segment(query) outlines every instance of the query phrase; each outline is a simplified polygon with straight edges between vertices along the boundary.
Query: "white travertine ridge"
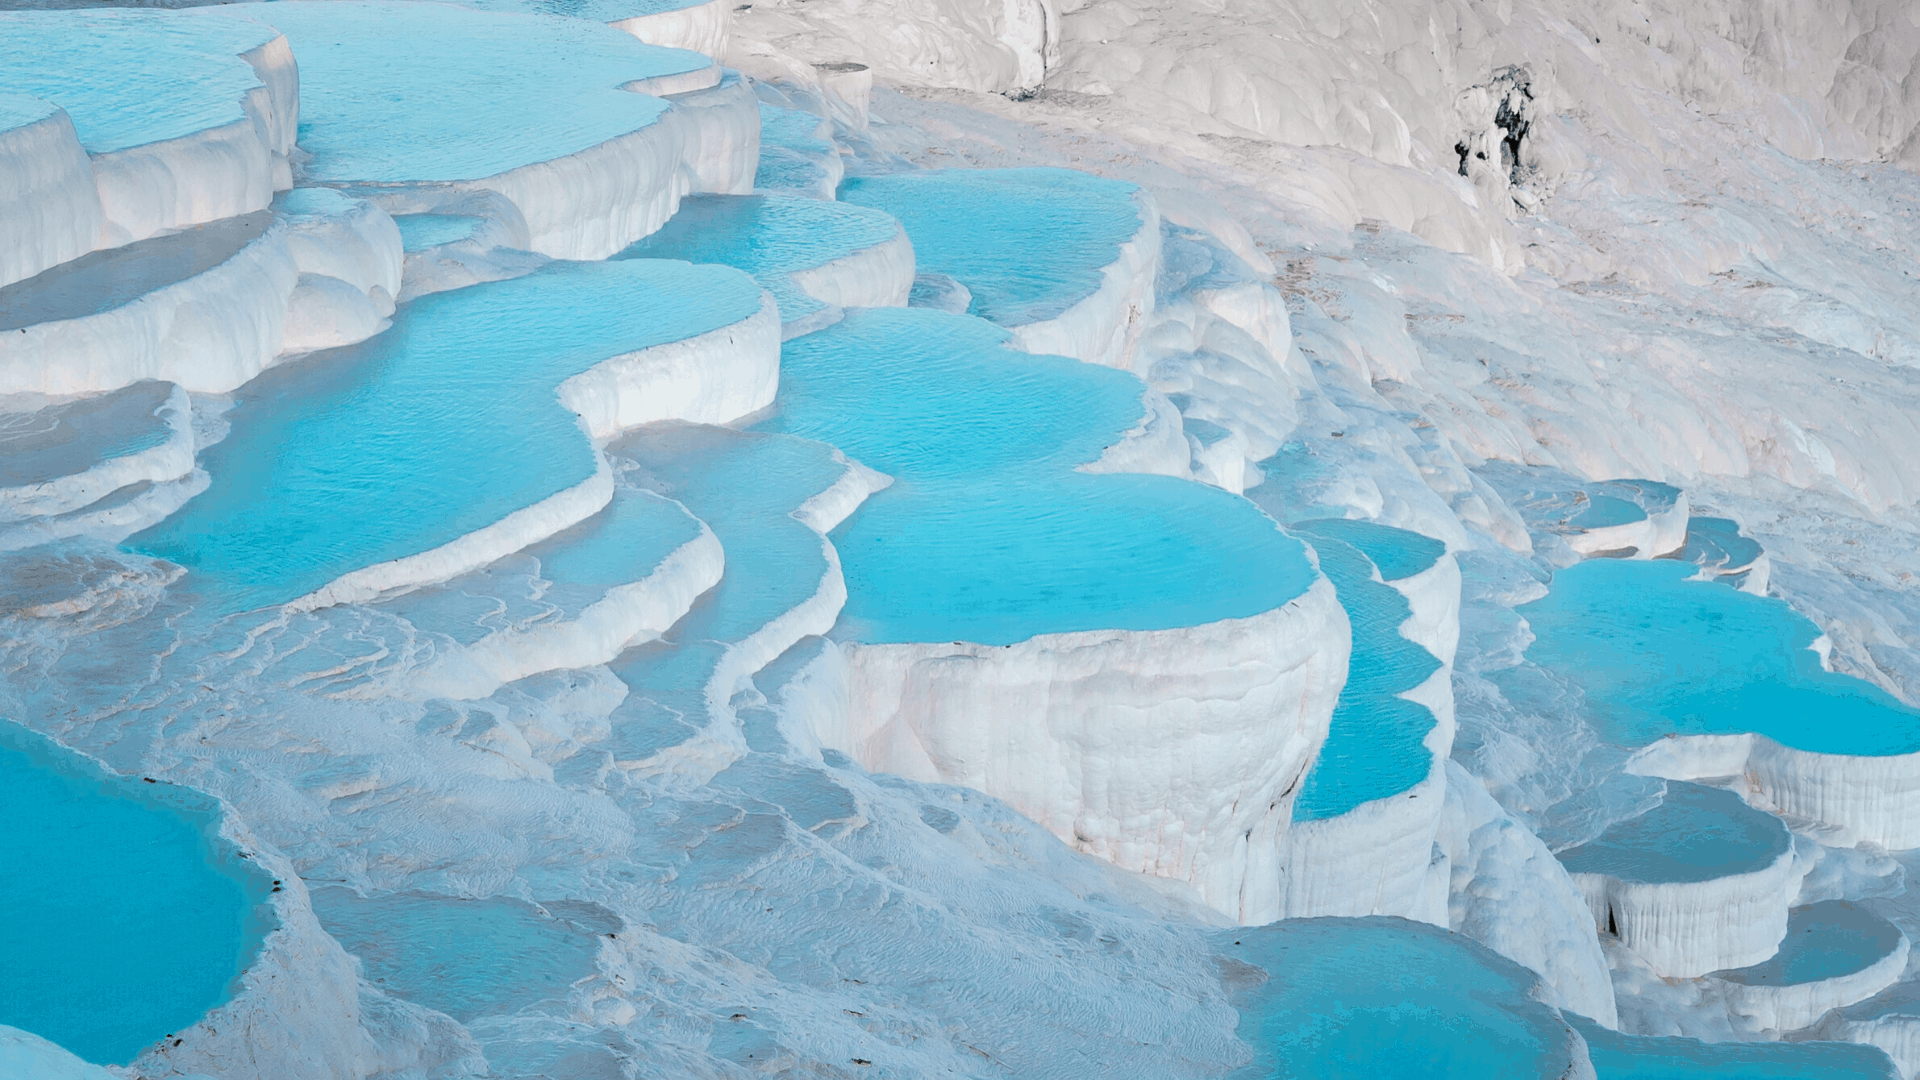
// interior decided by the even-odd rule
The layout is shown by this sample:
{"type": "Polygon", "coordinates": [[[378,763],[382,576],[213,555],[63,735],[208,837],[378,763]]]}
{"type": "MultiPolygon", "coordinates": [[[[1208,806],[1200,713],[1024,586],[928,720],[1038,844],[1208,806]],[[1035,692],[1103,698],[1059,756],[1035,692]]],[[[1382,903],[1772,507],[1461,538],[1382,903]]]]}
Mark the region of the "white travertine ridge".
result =
{"type": "Polygon", "coordinates": [[[1182,629],[1046,634],[1009,646],[953,644],[845,644],[849,704],[844,729],[818,732],[821,745],[842,750],[872,769],[977,788],[1011,803],[1072,845],[1128,869],[1187,882],[1214,908],[1247,925],[1270,921],[1280,914],[1276,862],[1296,791],[1324,735],[1346,671],[1347,622],[1329,582],[1319,577],[1307,593],[1265,614],[1182,629]]]}
{"type": "Polygon", "coordinates": [[[54,104],[19,95],[0,93],[0,188],[10,192],[0,211],[0,288],[92,251],[102,241],[105,222],[89,160],[66,113],[54,104]]]}
{"type": "Polygon", "coordinates": [[[1154,285],[1160,262],[1161,233],[1159,212],[1150,194],[1143,190],[1133,194],[1141,222],[1138,233],[1121,245],[1116,261],[1102,268],[1102,280],[1098,289],[1053,319],[1010,327],[1014,343],[1030,353],[1068,356],[1086,362],[1129,370],[1135,367],[1135,345],[1154,306],[1154,285]]]}
{"type": "Polygon", "coordinates": [[[719,60],[726,55],[735,5],[726,0],[705,0],[683,7],[614,21],[609,24],[649,44],[700,52],[719,60]]]}

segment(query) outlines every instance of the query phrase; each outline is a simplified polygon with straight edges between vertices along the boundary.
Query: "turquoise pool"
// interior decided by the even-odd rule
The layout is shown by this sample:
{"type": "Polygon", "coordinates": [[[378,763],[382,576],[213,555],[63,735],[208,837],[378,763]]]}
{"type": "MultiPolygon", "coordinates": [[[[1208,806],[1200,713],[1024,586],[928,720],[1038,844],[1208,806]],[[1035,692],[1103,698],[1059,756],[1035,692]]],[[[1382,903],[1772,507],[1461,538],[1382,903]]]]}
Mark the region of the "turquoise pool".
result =
{"type": "Polygon", "coordinates": [[[1252,615],[1278,607],[1307,590],[1315,575],[1303,548],[1249,502],[1216,489],[1168,477],[1076,472],[1139,420],[1142,385],[1132,375],[1054,357],[1032,356],[1003,347],[1006,332],[981,320],[923,309],[879,309],[851,312],[843,323],[786,343],[780,396],[765,428],[826,442],[896,479],[833,533],[850,592],[838,634],[867,643],[955,641],[1007,644],[1041,634],[1097,629],[1164,629],[1252,615]]]}
{"type": "Polygon", "coordinates": [[[266,901],[275,883],[218,835],[221,814],[215,800],[178,786],[116,776],[18,725],[0,720],[0,858],[0,957],[0,1024],[31,1031],[96,1064],[126,1064],[159,1039],[188,1027],[231,997],[275,921],[266,901]]]}
{"type": "Polygon", "coordinates": [[[1824,671],[1810,647],[1820,631],[1782,601],[1748,595],[1718,583],[1688,580],[1698,568],[1680,561],[1589,560],[1554,574],[1547,596],[1517,609],[1537,637],[1525,654],[1532,663],[1571,680],[1584,693],[1586,710],[1605,740],[1621,746],[1641,746],[1667,735],[1758,733],[1801,750],[1837,754],[1884,755],[1920,752],[1920,714],[1867,682],[1824,671]]]}

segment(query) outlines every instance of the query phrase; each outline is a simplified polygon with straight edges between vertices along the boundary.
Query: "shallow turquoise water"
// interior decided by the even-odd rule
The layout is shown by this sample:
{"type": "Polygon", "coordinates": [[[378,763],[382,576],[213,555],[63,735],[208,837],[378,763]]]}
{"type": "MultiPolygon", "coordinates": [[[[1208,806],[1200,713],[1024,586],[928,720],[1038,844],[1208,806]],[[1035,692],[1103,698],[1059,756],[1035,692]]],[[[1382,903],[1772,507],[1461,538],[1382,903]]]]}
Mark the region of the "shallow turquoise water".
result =
{"type": "Polygon", "coordinates": [[[948,274],[973,293],[969,313],[1009,327],[1055,318],[1100,287],[1102,268],[1119,258],[1119,250],[1142,226],[1131,184],[1064,169],[1023,168],[991,170],[945,170],[850,178],[841,185],[840,200],[882,210],[900,220],[914,246],[919,272],[948,274]]]}
{"type": "Polygon", "coordinates": [[[1759,965],[1716,973],[1723,980],[1749,985],[1788,985],[1820,981],[1855,973],[1892,954],[1902,936],[1896,925],[1847,901],[1830,900],[1794,909],[1789,914],[1787,933],[1776,956],[1759,965]]]}
{"type": "Polygon", "coordinates": [[[6,131],[42,120],[51,115],[59,107],[47,100],[24,93],[9,92],[0,92],[0,131],[6,131]]]}
{"type": "Polygon", "coordinates": [[[800,504],[839,481],[846,468],[824,444],[786,436],[695,425],[652,425],[614,443],[608,452],[638,462],[644,482],[653,490],[682,503],[713,530],[725,551],[726,575],[670,632],[668,641],[629,651],[610,666],[633,691],[612,717],[621,761],[636,759],[682,740],[708,722],[706,692],[714,667],[726,649],[814,595],[827,568],[820,535],[790,515],[800,504]]]}
{"type": "Polygon", "coordinates": [[[129,549],[179,562],[210,583],[225,610],[242,610],[295,599],[354,569],[432,549],[580,482],[594,472],[594,454],[575,417],[554,396],[559,383],[615,355],[694,336],[738,321],[758,310],[760,287],[732,268],[635,260],[615,263],[556,263],[526,277],[427,296],[400,308],[391,330],[367,342],[268,371],[238,393],[231,435],[201,455],[212,486],[173,517],[128,541],[129,549]]]}
{"type": "Polygon", "coordinates": [[[1847,1043],[1707,1043],[1687,1038],[1626,1035],[1603,1027],[1581,1017],[1570,1015],[1569,1020],[1586,1040],[1598,1080],[1898,1080],[1891,1061],[1876,1047],[1847,1043]]]}
{"type": "Polygon", "coordinates": [[[618,491],[606,509],[526,551],[541,562],[542,576],[555,583],[547,598],[565,603],[577,589],[588,603],[613,587],[644,579],[671,553],[700,536],[700,522],[674,502],[648,492],[618,491]]]}
{"type": "Polygon", "coordinates": [[[73,474],[101,462],[135,454],[163,445],[173,437],[174,429],[159,412],[174,391],[171,383],[144,381],[104,394],[46,407],[31,413],[0,413],[0,488],[34,484],[73,474]]]}
{"type": "Polygon", "coordinates": [[[1582,529],[1592,529],[1622,525],[1645,520],[1648,515],[1641,507],[1624,499],[1602,494],[1592,495],[1586,507],[1570,518],[1569,524],[1582,529]]]}
{"type": "Polygon", "coordinates": [[[1418,533],[1366,521],[1343,519],[1318,519],[1296,523],[1289,528],[1339,540],[1357,549],[1378,569],[1381,579],[1388,582],[1399,581],[1430,569],[1447,550],[1444,542],[1418,533]]]}
{"type": "Polygon", "coordinates": [[[1465,938],[1425,924],[1384,917],[1304,919],[1210,933],[1215,953],[1268,974],[1257,986],[1244,968],[1221,965],[1240,1019],[1237,1034],[1253,1048],[1255,1061],[1229,1075],[1229,1080],[1479,1080],[1559,1076],[1565,1068],[1571,1034],[1552,1009],[1531,997],[1536,978],[1529,972],[1465,938]]]}
{"type": "Polygon", "coordinates": [[[712,195],[684,198],[677,213],[662,229],[630,246],[613,258],[676,259],[733,266],[754,275],[776,298],[783,322],[789,322],[825,306],[793,284],[787,274],[816,267],[893,239],[900,231],[900,224],[884,213],[829,201],[782,195],[712,195]]]}
{"type": "Polygon", "coordinates": [[[277,32],[257,22],[205,13],[111,9],[0,13],[0,91],[38,96],[61,106],[70,115],[82,146],[92,153],[109,152],[180,137],[247,119],[241,103],[245,93],[261,84],[252,67],[238,55],[273,40],[277,32]]]}
{"type": "Polygon", "coordinates": [[[698,53],[647,46],[629,35],[598,23],[552,16],[477,11],[449,4],[385,2],[381,0],[292,0],[248,7],[248,15],[269,21],[286,35],[298,60],[300,75],[299,145],[315,156],[305,170],[310,181],[410,181],[483,179],[523,165],[562,157],[644,128],[664,114],[666,102],[619,89],[630,81],[706,68],[712,61],[698,53]]]}
{"type": "Polygon", "coordinates": [[[818,134],[825,122],[821,116],[800,110],[784,108],[761,103],[759,109],[761,124],[761,152],[754,183],[755,188],[774,191],[787,190],[832,194],[821,190],[828,176],[819,161],[829,155],[838,156],[833,144],[818,134]]]}
{"type": "Polygon", "coordinates": [[[572,983],[596,973],[595,958],[603,936],[619,932],[619,919],[593,904],[548,904],[546,912],[526,902],[504,897],[472,900],[422,893],[402,893],[363,898],[344,888],[326,886],[312,890],[313,908],[325,930],[363,962],[365,978],[384,991],[464,1021],[509,1013],[542,1001],[564,1001],[572,983]]]}
{"type": "Polygon", "coordinates": [[[31,1031],[94,1063],[125,1064],[158,1039],[189,1026],[231,997],[236,981],[274,924],[266,902],[273,882],[218,837],[219,813],[215,800],[175,786],[117,777],[16,724],[0,722],[0,889],[0,1023],[31,1031]]]}
{"type": "Polygon", "coordinates": [[[1572,680],[1585,693],[1587,711],[1605,741],[1624,746],[1641,746],[1669,734],[1721,734],[1756,732],[1805,751],[1882,756],[1920,751],[1920,714],[1869,683],[1824,671],[1810,646],[1819,630],[1782,601],[1752,596],[1716,583],[1687,581],[1697,568],[1681,561],[1588,560],[1555,574],[1546,597],[1517,609],[1537,637],[1525,654],[1531,662],[1572,680]]]}
{"type": "Polygon", "coordinates": [[[955,641],[1007,644],[1040,634],[1095,629],[1165,629],[1257,614],[1301,595],[1314,579],[1303,548],[1248,502],[1210,487],[1166,477],[1075,472],[1139,419],[1142,385],[1128,373],[1003,348],[1004,331],[980,320],[922,309],[852,311],[843,323],[786,343],[776,415],[761,426],[826,442],[896,479],[833,533],[849,587],[842,636],[869,643],[955,641]]]}
{"type": "Polygon", "coordinates": [[[1663,802],[1641,815],[1611,824],[1596,840],[1560,853],[1559,858],[1569,871],[1601,873],[1625,881],[1657,883],[1705,881],[1725,876],[1756,871],[1770,865],[1791,847],[1791,835],[1778,818],[1751,807],[1730,791],[1688,783],[1669,781],[1663,802]]]}
{"type": "MultiPolygon", "coordinates": [[[[1328,735],[1302,787],[1292,814],[1295,821],[1321,820],[1346,813],[1366,802],[1404,792],[1427,777],[1433,756],[1422,741],[1437,722],[1428,708],[1396,696],[1421,684],[1441,666],[1436,657],[1398,632],[1412,611],[1406,599],[1391,586],[1374,580],[1374,565],[1356,544],[1385,552],[1424,551],[1419,535],[1370,523],[1314,521],[1296,524],[1294,531],[1306,533],[1319,556],[1321,570],[1333,584],[1353,630],[1349,674],[1333,713],[1328,735]]],[[[1400,569],[1419,560],[1402,556],[1400,569]]]]}
{"type": "Polygon", "coordinates": [[[470,238],[481,224],[483,219],[469,215],[420,213],[397,215],[394,220],[400,232],[404,251],[413,252],[470,238]]]}
{"type": "Polygon", "coordinates": [[[1737,568],[1751,565],[1763,552],[1763,547],[1756,541],[1740,534],[1738,523],[1726,518],[1695,516],[1689,519],[1686,545],[1681,555],[1684,560],[1701,566],[1737,568]]]}

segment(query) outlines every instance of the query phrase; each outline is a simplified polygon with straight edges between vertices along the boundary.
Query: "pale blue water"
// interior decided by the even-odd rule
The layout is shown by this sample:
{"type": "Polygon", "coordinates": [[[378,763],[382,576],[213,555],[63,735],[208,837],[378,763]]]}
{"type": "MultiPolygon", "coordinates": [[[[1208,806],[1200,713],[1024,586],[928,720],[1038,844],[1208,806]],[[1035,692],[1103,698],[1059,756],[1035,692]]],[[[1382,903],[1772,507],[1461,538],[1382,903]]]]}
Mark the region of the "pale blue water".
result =
{"type": "Polygon", "coordinates": [[[543,1001],[564,1002],[571,984],[596,973],[595,959],[601,942],[621,931],[620,920],[602,907],[579,902],[536,905],[505,897],[476,900],[413,892],[362,898],[346,888],[326,887],[312,890],[313,907],[324,929],[363,962],[366,979],[389,993],[464,1021],[509,1013],[543,1001]]]}
{"type": "Polygon", "coordinates": [[[382,0],[292,0],[247,7],[248,14],[270,22],[286,34],[300,65],[300,146],[315,156],[305,169],[310,180],[385,182],[482,179],[528,164],[559,158],[636,131],[656,121],[668,107],[662,100],[619,89],[636,80],[706,68],[712,61],[698,53],[653,47],[600,23],[551,16],[477,11],[449,4],[386,2],[382,0]]]}
{"type": "Polygon", "coordinates": [[[1890,955],[1898,946],[1902,933],[1894,924],[1845,900],[1829,900],[1794,909],[1789,914],[1787,933],[1776,956],[1760,964],[1740,969],[1714,973],[1723,980],[1749,985],[1789,985],[1813,982],[1853,974],[1890,955]]]}
{"type": "Polygon", "coordinates": [[[104,153],[181,137],[247,119],[241,103],[247,92],[261,84],[252,67],[239,56],[277,37],[275,30],[248,20],[204,13],[105,8],[97,10],[0,12],[0,91],[41,97],[66,109],[84,148],[93,153],[104,153]]]}
{"type": "Polygon", "coordinates": [[[0,1023],[36,1033],[95,1063],[124,1064],[161,1038],[189,1026],[231,997],[239,977],[274,924],[267,902],[273,882],[217,835],[220,817],[216,801],[180,787],[119,777],[11,722],[0,720],[0,906],[0,1023]]]}
{"type": "Polygon", "coordinates": [[[1569,1013],[1568,1019],[1586,1040],[1598,1080],[1900,1080],[1888,1056],[1876,1047],[1847,1043],[1817,1042],[1793,1043],[1707,1043],[1688,1038],[1629,1035],[1607,1029],[1587,1019],[1569,1013]]]}
{"type": "Polygon", "coordinates": [[[1120,247],[1141,228],[1134,185],[1065,169],[1023,168],[992,170],[946,170],[850,178],[840,186],[840,200],[883,210],[902,222],[915,249],[918,271],[945,274],[965,285],[973,295],[969,313],[1009,327],[1055,318],[1100,287],[1102,268],[1118,259],[1120,247]]]}
{"type": "Polygon", "coordinates": [[[1680,561],[1589,560],[1555,573],[1547,596],[1517,609],[1537,636],[1525,655],[1533,663],[1572,680],[1585,693],[1586,707],[1602,738],[1619,746],[1641,746],[1666,735],[1756,732],[1805,751],[1882,756],[1920,751],[1920,714],[1866,682],[1824,671],[1809,646],[1819,634],[1817,628],[1781,601],[1747,595],[1719,584],[1686,580],[1697,568],[1680,561]]]}
{"type": "Polygon", "coordinates": [[[201,455],[213,485],[172,518],[126,542],[130,549],[179,562],[216,593],[222,610],[243,610],[295,599],[354,569],[432,549],[578,483],[594,472],[593,452],[575,417],[554,396],[558,384],[612,356],[697,335],[738,321],[758,310],[760,287],[743,273],[724,267],[635,260],[615,263],[556,263],[525,277],[424,297],[400,308],[391,330],[367,342],[271,370],[238,392],[230,436],[201,455]]]}
{"type": "Polygon", "coordinates": [[[1349,673],[1330,722],[1329,733],[1294,805],[1295,821],[1319,820],[1347,813],[1363,803],[1404,792],[1428,776],[1433,756],[1422,741],[1437,722],[1428,708],[1396,696],[1421,684],[1441,666],[1435,656],[1400,634],[1399,627],[1412,614],[1407,600],[1391,586],[1374,580],[1374,565],[1358,545],[1383,552],[1424,551],[1437,542],[1402,530],[1354,521],[1309,521],[1292,526],[1315,546],[1321,569],[1334,586],[1353,630],[1349,673]]]}
{"type": "Polygon", "coordinates": [[[1613,823],[1595,840],[1558,854],[1569,872],[1594,872],[1625,881],[1653,883],[1691,883],[1756,871],[1769,866],[1792,846],[1791,835],[1778,818],[1751,807],[1730,791],[1682,782],[1669,782],[1662,802],[1641,815],[1613,823]]]}
{"type": "Polygon", "coordinates": [[[1222,964],[1222,974],[1240,1016],[1237,1035],[1254,1049],[1254,1061],[1229,1075],[1229,1080],[1513,1080],[1561,1076],[1571,1035],[1553,1010],[1531,997],[1534,975],[1465,938],[1422,923],[1382,917],[1301,919],[1210,933],[1216,954],[1262,971],[1269,977],[1255,986],[1256,972],[1222,964]]]}
{"type": "Polygon", "coordinates": [[[646,578],[669,554],[700,536],[700,522],[674,501],[643,491],[621,490],[603,511],[541,543],[528,548],[526,553],[540,560],[543,576],[555,583],[547,598],[557,603],[592,602],[610,588],[646,578]]]}
{"type": "Polygon", "coordinates": [[[1007,644],[1040,634],[1095,629],[1163,629],[1260,614],[1302,594],[1314,579],[1302,546],[1245,500],[1206,486],[1165,477],[1075,472],[1139,420],[1142,386],[1131,374],[1004,348],[1005,331],[977,319],[919,308],[852,311],[840,325],[787,342],[776,414],[761,426],[826,442],[895,479],[833,533],[850,591],[839,634],[868,643],[958,641],[1007,644]]]}
{"type": "Polygon", "coordinates": [[[710,195],[684,198],[676,215],[663,228],[621,252],[613,258],[677,259],[734,266],[754,275],[776,298],[783,322],[791,322],[825,306],[793,285],[787,274],[816,267],[889,240],[899,234],[900,224],[884,213],[834,202],[783,195],[710,195]]]}
{"type": "Polygon", "coordinates": [[[396,215],[394,220],[399,229],[405,252],[414,252],[470,238],[483,222],[481,218],[469,215],[420,213],[396,215]]]}
{"type": "Polygon", "coordinates": [[[652,425],[614,443],[609,452],[639,463],[641,483],[683,504],[714,531],[726,555],[726,575],[661,642],[627,652],[611,668],[633,691],[612,717],[620,760],[632,760],[679,741],[707,724],[706,685],[723,651],[815,594],[827,567],[820,536],[790,515],[804,502],[838,481],[847,468],[835,460],[831,446],[787,436],[694,425],[652,425]]]}
{"type": "Polygon", "coordinates": [[[92,252],[0,289],[0,332],[11,332],[37,323],[83,318],[124,306],[157,290],[175,284],[219,266],[262,235],[272,224],[275,216],[268,210],[229,218],[105,250],[92,252]]]}

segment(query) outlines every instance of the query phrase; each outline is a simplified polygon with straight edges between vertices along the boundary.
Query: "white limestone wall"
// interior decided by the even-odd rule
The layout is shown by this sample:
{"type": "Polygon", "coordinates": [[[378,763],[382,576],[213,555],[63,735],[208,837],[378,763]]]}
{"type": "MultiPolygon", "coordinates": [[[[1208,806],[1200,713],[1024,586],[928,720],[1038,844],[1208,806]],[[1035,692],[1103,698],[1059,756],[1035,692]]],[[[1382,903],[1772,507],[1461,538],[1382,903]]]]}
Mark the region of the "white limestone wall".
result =
{"type": "Polygon", "coordinates": [[[752,191],[758,166],[760,135],[758,103],[750,83],[735,72],[727,71],[718,83],[709,88],[674,95],[671,99],[676,114],[688,130],[684,160],[691,192],[707,194],[745,194],[752,191]]]}
{"type": "Polygon", "coordinates": [[[289,156],[294,148],[298,122],[298,79],[296,62],[284,36],[278,36],[243,55],[263,81],[242,100],[248,118],[179,138],[93,155],[91,162],[105,221],[103,248],[117,246],[168,231],[264,209],[276,193],[292,186],[289,156]]]}
{"type": "Polygon", "coordinates": [[[867,767],[920,779],[966,785],[1001,798],[1075,847],[1125,868],[1190,883],[1210,906],[1247,925],[1268,922],[1281,915],[1277,862],[1295,794],[1322,741],[1346,672],[1351,632],[1329,582],[1320,577],[1305,594],[1265,614],[1175,630],[1054,633],[1007,646],[955,643],[842,645],[847,675],[846,714],[816,719],[819,744],[846,752],[867,767]]]}
{"type": "Polygon", "coordinates": [[[1920,847],[1920,753],[1882,756],[1823,754],[1789,748],[1763,736],[1741,734],[1720,736],[1680,736],[1661,740],[1637,752],[1625,766],[1635,774],[1685,780],[1745,774],[1755,804],[1826,825],[1835,831],[1828,842],[1847,845],[1869,842],[1893,851],[1920,847]]]}
{"type": "Polygon", "coordinates": [[[1581,872],[1570,875],[1586,900],[1598,928],[1614,927],[1621,942],[1643,959],[1658,974],[1667,978],[1695,978],[1711,972],[1755,965],[1775,955],[1785,935],[1789,908],[1805,872],[1790,847],[1763,869],[1697,882],[1653,883],[1629,882],[1598,873],[1581,872]]]}
{"type": "Polygon", "coordinates": [[[1030,353],[1059,355],[1125,370],[1135,369],[1135,345],[1154,309],[1156,281],[1160,266],[1161,220],[1152,197],[1142,189],[1134,195],[1142,226],[1120,249],[1117,259],[1103,268],[1100,288],[1053,319],[1010,328],[1015,343],[1030,353]]]}
{"type": "Polygon", "coordinates": [[[660,420],[723,424],[771,405],[777,385],[779,348],[778,315],[770,295],[763,293],[760,309],[740,322],[688,339],[612,357],[561,384],[558,393],[562,404],[579,415],[583,436],[595,442],[596,472],[581,482],[439,547],[352,571],[287,605],[290,610],[307,611],[343,603],[368,602],[386,591],[447,580],[542,541],[600,511],[613,499],[613,471],[597,446],[618,430],[660,420]]]}
{"type": "MultiPolygon", "coordinates": [[[[1909,1078],[1920,1076],[1920,1015],[1907,1015],[1898,1010],[1880,1015],[1851,1019],[1839,1012],[1829,1013],[1809,1032],[1813,1037],[1824,1040],[1844,1041],[1876,1046],[1886,1052],[1895,1064],[1899,1076],[1909,1078]]],[[[1908,1008],[1905,1013],[1920,1011],[1908,1008]]]]}
{"type": "Polygon", "coordinates": [[[34,276],[42,271],[91,251],[102,239],[105,223],[90,162],[65,111],[51,104],[8,94],[0,107],[39,118],[0,131],[0,190],[8,193],[0,202],[0,287],[34,276]]]}
{"type": "Polygon", "coordinates": [[[1893,952],[1857,972],[1829,979],[1786,985],[1749,985],[1713,978],[1734,1015],[1748,1019],[1757,1030],[1778,1033],[1801,1030],[1820,1020],[1828,1011],[1863,1001],[1898,981],[1905,970],[1911,948],[1903,934],[1893,952]]]}
{"type": "Polygon", "coordinates": [[[0,1076],[26,1078],[34,1080],[119,1080],[116,1074],[108,1072],[105,1068],[88,1063],[55,1044],[30,1032],[0,1024],[0,1076]]]}
{"type": "Polygon", "coordinates": [[[1436,840],[1437,865],[1448,877],[1448,926],[1539,974],[1548,1003],[1579,1013],[1611,1028],[1619,1024],[1613,983],[1587,903],[1561,863],[1532,831],[1502,808],[1481,782],[1456,763],[1447,761],[1446,806],[1436,840]]]}
{"type": "Polygon", "coordinates": [[[246,383],[288,349],[288,323],[293,322],[292,350],[347,344],[384,328],[398,284],[401,259],[399,232],[385,213],[365,202],[327,195],[328,202],[304,204],[309,212],[284,215],[227,260],[205,272],[157,289],[117,308],[84,317],[35,324],[0,336],[0,393],[76,394],[106,391],[147,379],[171,381],[193,392],[224,393],[246,383]],[[341,283],[339,288],[317,281],[322,278],[341,283]]]}
{"type": "Polygon", "coordinates": [[[726,55],[732,23],[734,3],[730,0],[706,0],[706,2],[655,14],[613,21],[610,25],[652,45],[691,50],[719,59],[726,55]]]}

